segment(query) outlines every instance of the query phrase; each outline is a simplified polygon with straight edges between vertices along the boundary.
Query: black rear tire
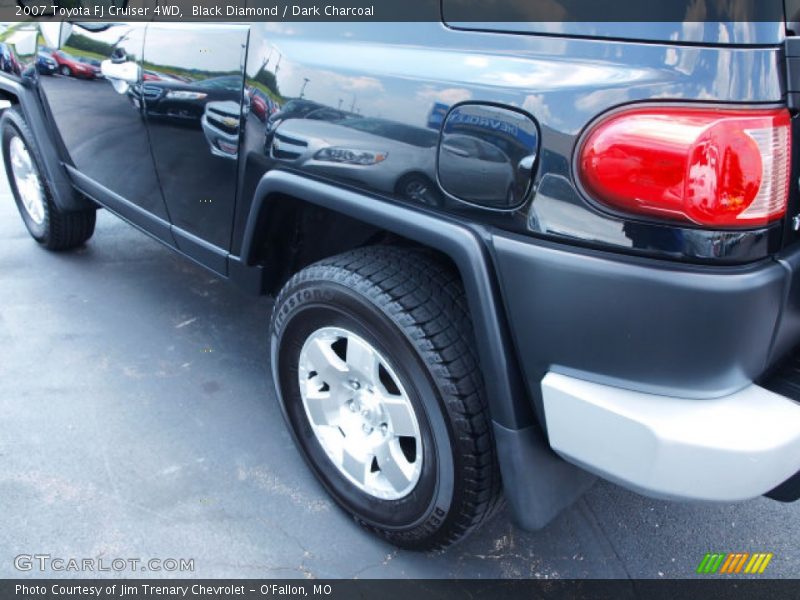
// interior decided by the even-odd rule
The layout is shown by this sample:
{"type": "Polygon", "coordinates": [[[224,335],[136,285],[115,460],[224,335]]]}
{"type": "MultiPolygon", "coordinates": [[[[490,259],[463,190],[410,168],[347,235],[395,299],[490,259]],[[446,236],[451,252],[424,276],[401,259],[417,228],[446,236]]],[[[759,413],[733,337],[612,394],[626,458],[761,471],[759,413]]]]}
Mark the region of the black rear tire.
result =
{"type": "Polygon", "coordinates": [[[12,107],[5,111],[0,122],[2,141],[3,160],[8,180],[22,219],[31,236],[45,248],[55,251],[69,250],[83,245],[93,234],[96,221],[96,210],[92,209],[79,211],[61,211],[54,202],[52,191],[42,168],[43,161],[32,134],[20,112],[12,107]],[[31,159],[44,197],[43,219],[37,223],[25,207],[11,166],[10,145],[14,138],[21,140],[31,159]]]}
{"type": "Polygon", "coordinates": [[[501,483],[492,431],[464,290],[457,274],[448,263],[424,250],[392,247],[361,248],[315,264],[296,274],[284,287],[277,300],[271,322],[272,369],[284,415],[299,448],[320,481],[338,503],[360,523],[398,546],[415,550],[441,549],[465,536],[492,515],[500,504],[501,483]],[[299,383],[301,348],[314,331],[331,327],[348,329],[370,344],[388,360],[410,398],[421,431],[422,465],[418,484],[404,497],[387,501],[368,494],[343,476],[322,447],[304,408],[299,383]]]}

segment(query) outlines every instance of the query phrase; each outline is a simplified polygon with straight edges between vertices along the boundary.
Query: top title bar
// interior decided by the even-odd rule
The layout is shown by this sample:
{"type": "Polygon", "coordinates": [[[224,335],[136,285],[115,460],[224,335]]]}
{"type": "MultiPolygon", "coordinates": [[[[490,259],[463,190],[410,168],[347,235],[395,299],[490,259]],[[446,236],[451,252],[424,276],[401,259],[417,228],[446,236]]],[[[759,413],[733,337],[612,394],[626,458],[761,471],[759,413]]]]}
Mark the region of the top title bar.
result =
{"type": "Polygon", "coordinates": [[[655,3],[638,0],[0,0],[0,21],[23,21],[45,19],[80,21],[307,21],[311,22],[330,21],[442,21],[455,26],[461,23],[491,23],[495,24],[587,22],[669,22],[673,23],[710,22],[730,23],[798,21],[800,0],[663,0],[655,3]]]}

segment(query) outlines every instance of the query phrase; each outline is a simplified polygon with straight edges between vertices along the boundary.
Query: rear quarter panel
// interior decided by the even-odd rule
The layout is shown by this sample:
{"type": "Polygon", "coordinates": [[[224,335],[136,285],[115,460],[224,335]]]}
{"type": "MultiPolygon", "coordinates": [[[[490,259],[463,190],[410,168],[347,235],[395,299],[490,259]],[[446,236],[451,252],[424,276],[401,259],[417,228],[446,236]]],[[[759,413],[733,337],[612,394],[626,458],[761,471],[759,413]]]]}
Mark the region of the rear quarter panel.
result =
{"type": "MultiPolygon", "coordinates": [[[[581,242],[612,249],[659,251],[690,257],[718,256],[720,243],[731,257],[761,249],[765,254],[769,235],[731,236],[644,224],[632,235],[622,219],[587,202],[576,187],[571,166],[576,143],[586,126],[604,112],[627,103],[643,101],[731,103],[772,103],[782,101],[783,79],[779,47],[733,47],[668,44],[453,30],[439,23],[253,23],[251,29],[246,68],[246,84],[260,90],[278,106],[299,97],[364,118],[387,120],[438,133],[442,111],[464,102],[481,102],[513,107],[532,116],[539,125],[540,144],[532,192],[519,208],[503,211],[482,209],[445,195],[436,210],[509,231],[581,242]]],[[[268,126],[251,110],[246,123],[242,155],[245,172],[235,219],[234,253],[244,228],[258,175],[272,168],[303,169],[269,157],[268,126]]],[[[340,181],[403,202],[411,201],[387,192],[393,185],[374,185],[342,174],[340,181]]],[[[431,152],[421,171],[436,173],[436,152],[431,152]]],[[[334,168],[325,177],[338,179],[334,168]]],[[[280,123],[278,131],[290,121],[280,123]]]]}

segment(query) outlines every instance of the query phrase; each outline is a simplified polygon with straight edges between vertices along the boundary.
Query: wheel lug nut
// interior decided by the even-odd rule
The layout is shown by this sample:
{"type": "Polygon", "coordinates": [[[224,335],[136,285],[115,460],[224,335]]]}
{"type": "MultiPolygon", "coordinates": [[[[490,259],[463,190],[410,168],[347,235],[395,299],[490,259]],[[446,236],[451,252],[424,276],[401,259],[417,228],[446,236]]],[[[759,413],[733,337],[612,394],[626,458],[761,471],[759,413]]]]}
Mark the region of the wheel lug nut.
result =
{"type": "Polygon", "coordinates": [[[387,435],[388,433],[388,426],[386,423],[382,423],[380,426],[381,433],[384,435],[387,435]]]}
{"type": "Polygon", "coordinates": [[[371,433],[373,429],[372,427],[365,423],[362,427],[364,432],[367,433],[371,433]]]}
{"type": "Polygon", "coordinates": [[[358,411],[358,407],[354,401],[350,400],[348,403],[348,407],[350,411],[354,413],[358,411]]]}
{"type": "Polygon", "coordinates": [[[355,390],[359,390],[361,386],[359,381],[357,380],[351,380],[350,383],[351,388],[355,390]]]}
{"type": "Polygon", "coordinates": [[[366,418],[367,417],[369,416],[369,412],[367,409],[363,409],[361,412],[361,416],[366,418]]]}

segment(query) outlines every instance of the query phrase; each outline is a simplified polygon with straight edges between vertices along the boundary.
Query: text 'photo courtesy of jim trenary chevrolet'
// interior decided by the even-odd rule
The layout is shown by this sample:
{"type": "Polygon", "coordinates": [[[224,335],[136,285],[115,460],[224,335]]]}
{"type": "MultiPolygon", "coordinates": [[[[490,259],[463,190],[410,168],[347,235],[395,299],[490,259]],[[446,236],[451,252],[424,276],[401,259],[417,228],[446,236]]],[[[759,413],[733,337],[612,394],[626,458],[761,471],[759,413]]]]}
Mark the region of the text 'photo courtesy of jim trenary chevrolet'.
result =
{"type": "Polygon", "coordinates": [[[0,147],[5,175],[0,190],[0,597],[98,597],[355,596],[492,597],[501,591],[520,597],[792,597],[800,568],[800,119],[800,0],[667,0],[658,6],[582,0],[422,0],[367,2],[93,0],[1,1],[0,28],[0,147]],[[319,586],[290,587],[297,578],[320,580],[319,586]]]}

